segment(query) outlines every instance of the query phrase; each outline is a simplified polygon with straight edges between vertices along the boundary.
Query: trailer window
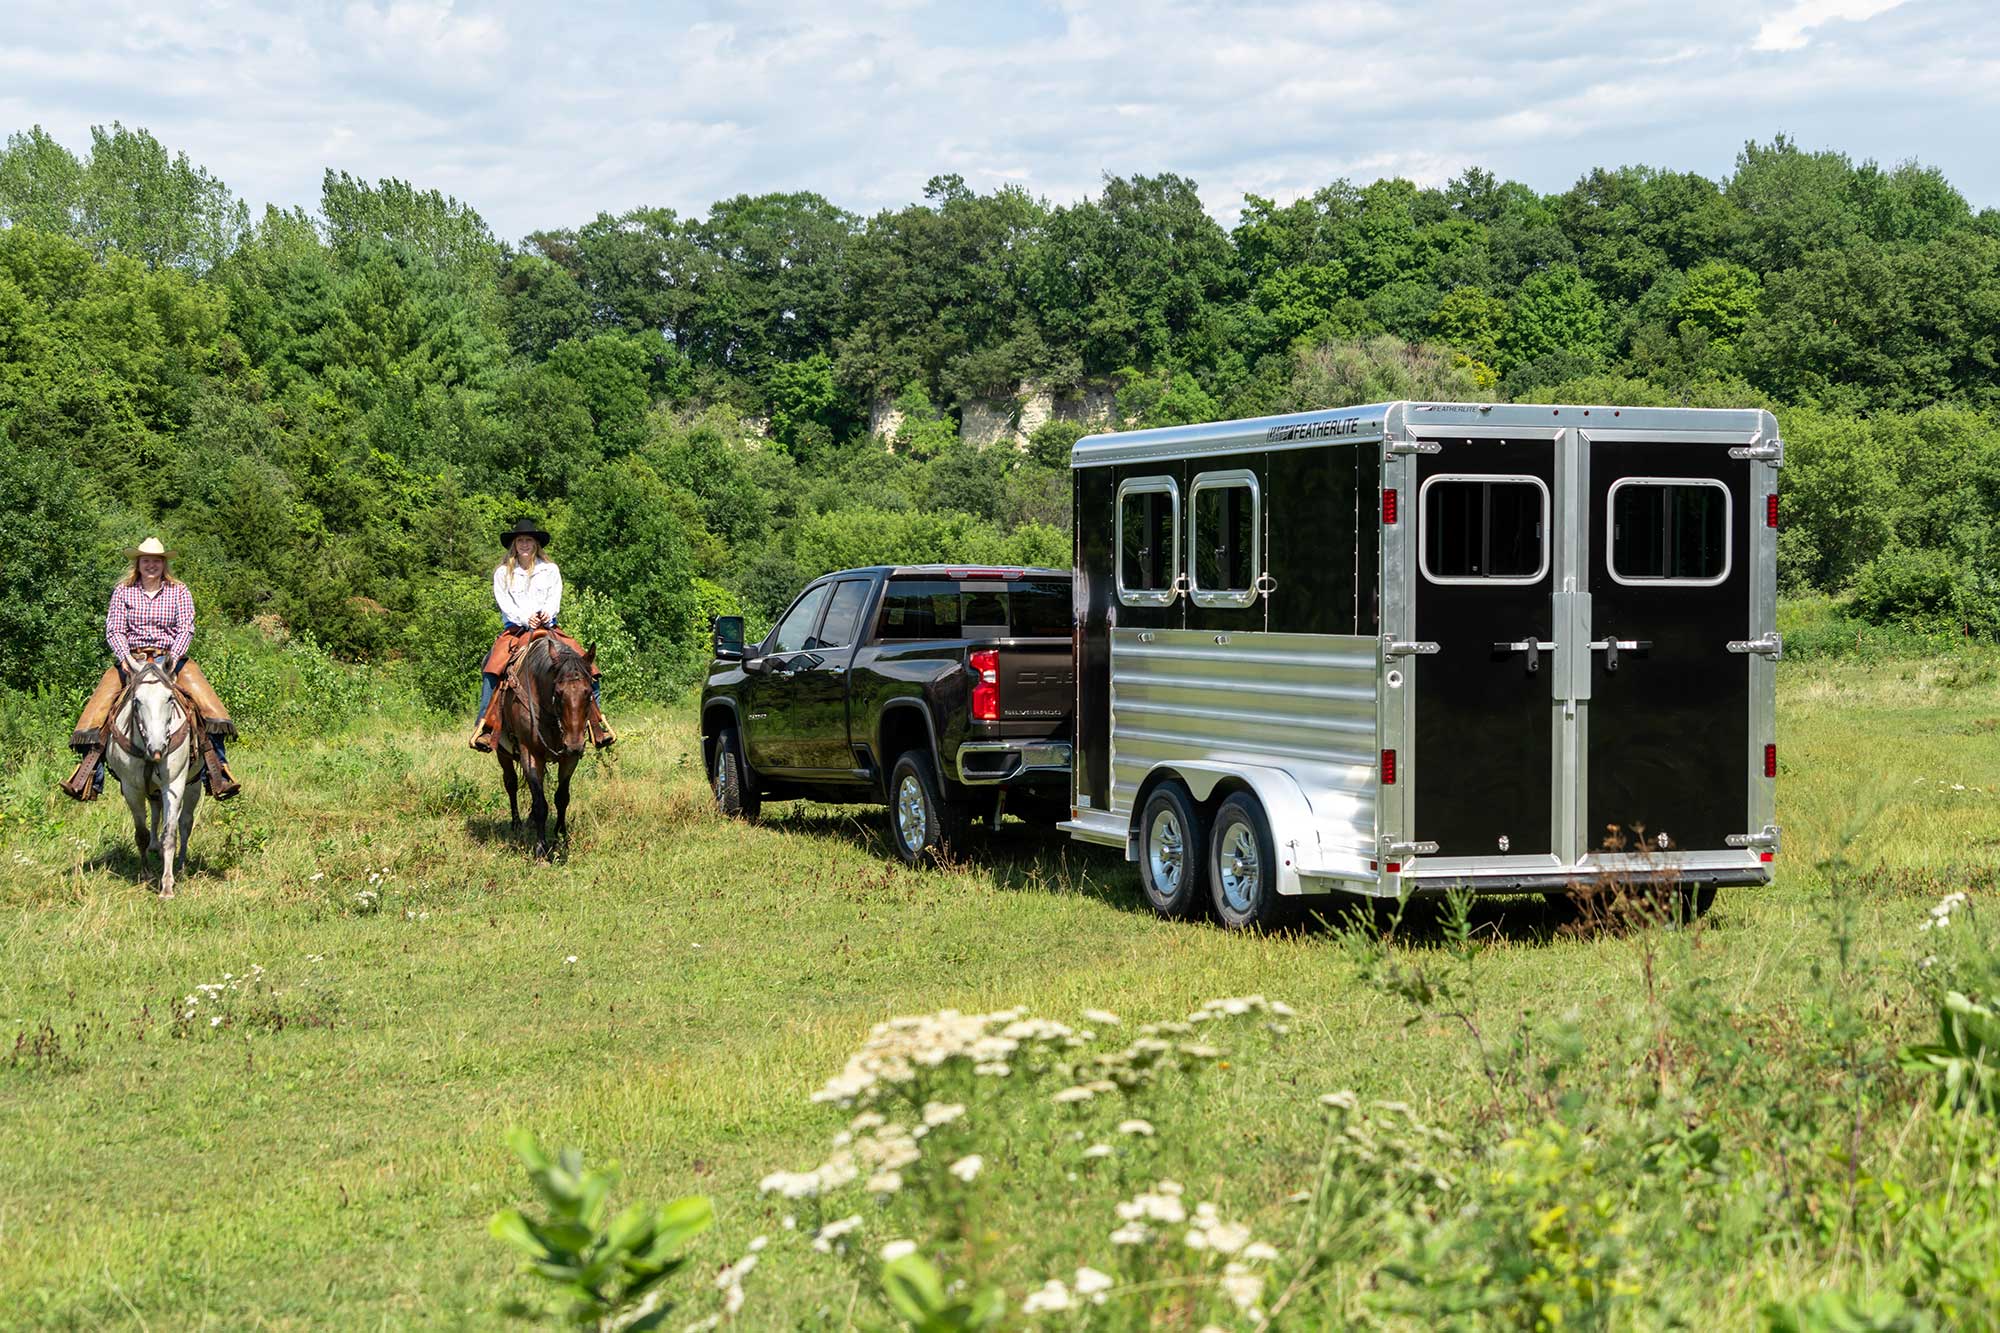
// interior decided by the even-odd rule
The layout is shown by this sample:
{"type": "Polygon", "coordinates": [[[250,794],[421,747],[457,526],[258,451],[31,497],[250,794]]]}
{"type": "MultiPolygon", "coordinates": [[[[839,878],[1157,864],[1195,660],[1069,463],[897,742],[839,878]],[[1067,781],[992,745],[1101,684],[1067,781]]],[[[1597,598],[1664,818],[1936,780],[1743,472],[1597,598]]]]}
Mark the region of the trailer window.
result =
{"type": "Polygon", "coordinates": [[[1116,530],[1118,595],[1122,603],[1137,606],[1165,606],[1175,600],[1180,573],[1180,513],[1178,485],[1171,477],[1131,478],[1120,484],[1117,496],[1116,530]]]}
{"type": "Polygon", "coordinates": [[[1731,496],[1725,484],[1714,479],[1633,477],[1614,481],[1609,492],[1609,572],[1618,583],[1711,586],[1726,581],[1731,569],[1731,496]]]}
{"type": "Polygon", "coordinates": [[[1549,491],[1543,480],[1530,476],[1439,476],[1425,480],[1420,491],[1420,566],[1426,578],[1433,583],[1484,583],[1533,584],[1545,577],[1549,564],[1549,491]]]}
{"type": "Polygon", "coordinates": [[[1261,497],[1256,475],[1247,470],[1199,474],[1190,487],[1190,599],[1202,606],[1247,606],[1254,602],[1261,568],[1261,497]]]}

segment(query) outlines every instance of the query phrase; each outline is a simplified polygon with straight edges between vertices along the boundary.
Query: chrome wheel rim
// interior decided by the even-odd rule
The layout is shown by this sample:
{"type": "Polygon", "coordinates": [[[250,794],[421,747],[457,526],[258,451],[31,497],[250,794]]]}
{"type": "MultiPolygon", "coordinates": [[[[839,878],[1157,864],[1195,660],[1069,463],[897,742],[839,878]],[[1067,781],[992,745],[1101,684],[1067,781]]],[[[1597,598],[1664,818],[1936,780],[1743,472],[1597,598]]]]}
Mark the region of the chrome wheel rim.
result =
{"type": "Polygon", "coordinates": [[[1232,912],[1243,916],[1253,910],[1261,888],[1261,858],[1254,831],[1244,822],[1232,821],[1219,840],[1217,853],[1219,878],[1225,903],[1232,912]]]}
{"type": "Polygon", "coordinates": [[[1160,898],[1172,898],[1178,893],[1184,872],[1185,841],[1180,821],[1172,808],[1164,808],[1155,815],[1148,828],[1147,853],[1152,882],[1160,898]]]}
{"type": "Polygon", "coordinates": [[[896,807],[898,834],[905,848],[913,853],[924,847],[928,821],[926,804],[921,786],[914,774],[907,774],[898,786],[896,807]]]}

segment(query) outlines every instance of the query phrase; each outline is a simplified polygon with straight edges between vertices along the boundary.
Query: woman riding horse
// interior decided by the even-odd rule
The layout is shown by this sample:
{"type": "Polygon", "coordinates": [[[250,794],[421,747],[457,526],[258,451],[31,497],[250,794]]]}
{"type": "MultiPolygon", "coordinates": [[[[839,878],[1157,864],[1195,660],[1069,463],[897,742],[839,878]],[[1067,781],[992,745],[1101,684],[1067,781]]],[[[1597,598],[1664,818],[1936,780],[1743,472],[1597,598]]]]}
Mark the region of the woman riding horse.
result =
{"type": "Polygon", "coordinates": [[[198,665],[187,657],[194,630],[195,607],[189,588],[167,571],[173,554],[154,536],[126,552],[133,562],[128,573],[113,589],[105,619],[105,640],[114,659],[88,700],[72,737],[72,748],[83,757],[76,770],[61,786],[65,793],[81,801],[95,800],[102,790],[107,725],[114,705],[145,661],[159,660],[198,713],[205,742],[202,746],[208,792],[215,800],[228,800],[242,790],[225,763],[225,741],[236,730],[223,705],[198,665]]]}
{"type": "MultiPolygon", "coordinates": [[[[557,565],[542,554],[552,537],[529,519],[523,518],[501,533],[501,545],[510,552],[493,574],[494,597],[504,624],[483,664],[479,723],[469,745],[481,753],[494,750],[502,714],[494,699],[515,652],[533,637],[545,632],[583,656],[584,648],[556,627],[562,599],[562,579],[557,565]]],[[[597,705],[598,681],[594,663],[589,724],[594,744],[600,749],[612,745],[616,739],[597,705]]]]}

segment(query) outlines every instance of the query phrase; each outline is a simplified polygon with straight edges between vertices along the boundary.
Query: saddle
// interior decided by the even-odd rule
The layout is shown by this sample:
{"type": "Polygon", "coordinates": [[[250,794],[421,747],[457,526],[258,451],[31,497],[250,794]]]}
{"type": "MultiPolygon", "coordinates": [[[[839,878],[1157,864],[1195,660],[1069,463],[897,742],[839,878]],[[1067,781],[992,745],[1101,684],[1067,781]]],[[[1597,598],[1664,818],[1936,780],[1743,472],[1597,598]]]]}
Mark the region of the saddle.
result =
{"type": "MultiPolygon", "coordinates": [[[[232,738],[237,731],[209,681],[192,659],[185,660],[178,675],[166,677],[184,719],[169,744],[177,745],[188,730],[194,731],[199,775],[206,781],[212,796],[221,801],[235,795],[240,789],[214,751],[214,737],[232,738]]],[[[133,744],[114,720],[125,713],[138,679],[125,680],[115,665],[107,669],[90,696],[72,734],[71,747],[81,757],[77,769],[59,786],[68,795],[82,801],[94,800],[97,767],[112,742],[131,752],[133,744]]],[[[146,662],[159,659],[163,654],[142,651],[136,655],[146,662]]]]}
{"type": "MultiPolygon", "coordinates": [[[[544,639],[552,639],[588,659],[589,653],[572,637],[556,628],[503,632],[495,641],[482,667],[484,673],[500,676],[486,711],[480,717],[470,746],[476,750],[489,753],[499,742],[501,716],[508,696],[521,689],[520,674],[533,644],[544,639]]],[[[616,738],[594,700],[590,707],[590,723],[594,743],[600,750],[614,744],[616,738]]],[[[591,660],[589,668],[593,681],[601,677],[601,669],[591,660]]]]}

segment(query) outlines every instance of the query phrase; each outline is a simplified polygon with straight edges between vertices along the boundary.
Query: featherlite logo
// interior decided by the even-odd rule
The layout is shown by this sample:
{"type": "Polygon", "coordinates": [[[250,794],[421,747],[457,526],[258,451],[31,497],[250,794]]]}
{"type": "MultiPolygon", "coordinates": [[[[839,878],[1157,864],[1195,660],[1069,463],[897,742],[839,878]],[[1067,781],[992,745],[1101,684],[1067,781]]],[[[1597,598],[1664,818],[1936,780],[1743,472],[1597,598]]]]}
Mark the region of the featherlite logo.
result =
{"type": "Polygon", "coordinates": [[[1267,430],[1267,443],[1289,442],[1357,435],[1361,433],[1364,422],[1357,417],[1273,426],[1267,430]]]}

